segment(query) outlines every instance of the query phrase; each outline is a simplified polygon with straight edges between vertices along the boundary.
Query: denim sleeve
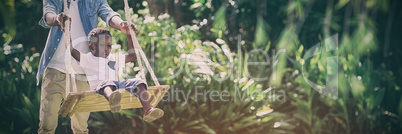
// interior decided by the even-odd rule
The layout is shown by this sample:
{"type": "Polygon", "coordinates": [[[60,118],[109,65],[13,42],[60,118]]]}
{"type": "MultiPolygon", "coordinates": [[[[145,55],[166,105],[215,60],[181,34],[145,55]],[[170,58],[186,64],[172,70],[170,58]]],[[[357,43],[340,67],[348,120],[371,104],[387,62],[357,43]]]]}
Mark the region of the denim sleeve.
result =
{"type": "Polygon", "coordinates": [[[118,13],[113,11],[113,10],[109,5],[106,0],[101,0],[101,4],[98,12],[98,16],[101,17],[102,20],[106,22],[107,26],[110,27],[110,25],[109,24],[111,19],[116,16],[121,17],[118,13]]]}
{"type": "Polygon", "coordinates": [[[54,14],[58,14],[56,12],[57,7],[55,1],[51,0],[43,0],[43,15],[38,24],[45,28],[49,29],[50,27],[51,29],[51,26],[47,24],[46,19],[46,14],[50,13],[54,14]]]}

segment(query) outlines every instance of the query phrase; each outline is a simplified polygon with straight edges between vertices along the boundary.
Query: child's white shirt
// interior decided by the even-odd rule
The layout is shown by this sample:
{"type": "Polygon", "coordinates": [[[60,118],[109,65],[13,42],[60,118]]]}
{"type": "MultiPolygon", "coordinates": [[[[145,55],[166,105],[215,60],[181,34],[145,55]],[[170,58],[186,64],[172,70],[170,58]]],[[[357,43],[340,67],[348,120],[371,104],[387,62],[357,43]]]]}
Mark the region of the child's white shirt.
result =
{"type": "Polygon", "coordinates": [[[87,78],[91,89],[95,89],[102,81],[107,80],[111,80],[116,81],[118,80],[117,73],[116,69],[124,68],[125,64],[125,55],[121,54],[111,54],[106,58],[99,57],[95,57],[91,52],[85,54],[83,53],[80,54],[80,66],[82,66],[87,78]]]}

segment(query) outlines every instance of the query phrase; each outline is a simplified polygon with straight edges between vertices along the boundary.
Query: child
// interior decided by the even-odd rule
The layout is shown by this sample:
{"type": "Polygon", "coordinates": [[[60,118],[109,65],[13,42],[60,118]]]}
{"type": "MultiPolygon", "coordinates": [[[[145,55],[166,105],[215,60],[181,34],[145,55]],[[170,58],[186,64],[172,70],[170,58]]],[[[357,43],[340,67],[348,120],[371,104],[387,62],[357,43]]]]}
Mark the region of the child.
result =
{"type": "MultiPolygon", "coordinates": [[[[86,54],[80,52],[72,47],[71,54],[80,64],[84,70],[84,71],[87,76],[90,87],[100,94],[105,96],[108,101],[112,112],[118,112],[120,109],[121,93],[116,89],[124,88],[132,93],[138,97],[143,107],[144,112],[143,119],[145,121],[150,122],[162,117],[164,113],[162,109],[151,107],[149,103],[148,95],[146,91],[147,87],[146,83],[140,79],[130,79],[122,81],[117,81],[117,78],[115,74],[117,68],[124,66],[124,64],[135,60],[136,58],[133,43],[131,39],[131,35],[128,33],[127,35],[129,47],[128,55],[109,56],[111,50],[112,42],[112,37],[109,30],[102,28],[95,28],[90,32],[88,36],[89,40],[89,46],[90,52],[86,54]]],[[[128,29],[126,22],[122,26],[128,29]]]]}

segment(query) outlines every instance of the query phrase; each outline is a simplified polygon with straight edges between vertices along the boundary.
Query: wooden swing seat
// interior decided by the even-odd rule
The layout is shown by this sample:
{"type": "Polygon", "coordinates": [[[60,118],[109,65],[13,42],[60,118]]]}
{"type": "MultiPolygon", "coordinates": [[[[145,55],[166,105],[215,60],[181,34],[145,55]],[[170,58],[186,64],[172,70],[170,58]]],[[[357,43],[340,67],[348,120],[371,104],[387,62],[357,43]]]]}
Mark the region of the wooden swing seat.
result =
{"type": "MultiPolygon", "coordinates": [[[[64,101],[58,113],[64,117],[67,115],[72,115],[77,112],[86,112],[109,111],[110,109],[109,102],[105,98],[105,97],[95,92],[96,91],[77,92],[74,79],[72,82],[73,92],[70,92],[70,79],[73,79],[70,76],[69,70],[67,69],[66,82],[66,95],[68,95],[64,101]]],[[[150,86],[147,91],[149,99],[150,105],[155,108],[160,101],[169,89],[171,87],[168,85],[160,85],[160,84],[142,49],[137,40],[136,35],[131,27],[128,27],[134,47],[136,51],[136,56],[140,71],[141,76],[143,80],[146,80],[144,70],[142,64],[141,57],[144,62],[156,86],[150,86]]],[[[128,91],[124,90],[119,90],[122,94],[121,109],[142,108],[142,106],[138,98],[132,95],[128,91]]],[[[66,50],[70,50],[71,45],[70,40],[70,32],[69,30],[70,24],[68,19],[66,22],[66,31],[65,29],[66,37],[65,42],[66,50]]],[[[128,0],[124,0],[124,8],[128,25],[131,26],[132,22],[131,23],[130,11],[131,11],[128,5],[128,0]]],[[[71,55],[67,54],[66,57],[66,68],[72,68],[71,67],[71,55]]],[[[67,0],[64,0],[64,12],[68,17],[69,11],[67,5],[67,0]]]]}
{"type": "MultiPolygon", "coordinates": [[[[106,111],[110,111],[109,103],[104,96],[99,94],[94,91],[86,91],[84,92],[71,92],[64,101],[58,113],[64,117],[68,114],[70,116],[77,112],[89,112],[106,111]]],[[[149,86],[147,92],[149,97],[149,101],[152,107],[156,107],[156,106],[160,101],[169,89],[171,87],[168,85],[162,85],[158,86],[149,86]]],[[[131,94],[130,92],[123,89],[118,89],[122,94],[121,109],[142,108],[141,104],[137,97],[131,94]]]]}

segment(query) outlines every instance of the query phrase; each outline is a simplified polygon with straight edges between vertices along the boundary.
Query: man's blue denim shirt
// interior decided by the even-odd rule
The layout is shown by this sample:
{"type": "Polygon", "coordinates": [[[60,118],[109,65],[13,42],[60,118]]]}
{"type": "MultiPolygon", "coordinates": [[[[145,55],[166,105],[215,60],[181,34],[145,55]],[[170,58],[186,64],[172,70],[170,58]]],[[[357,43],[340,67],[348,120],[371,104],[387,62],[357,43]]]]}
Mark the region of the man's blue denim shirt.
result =
{"type": "MultiPolygon", "coordinates": [[[[62,12],[64,7],[63,0],[43,0],[43,15],[40,21],[39,20],[39,24],[45,28],[50,28],[49,34],[47,40],[46,45],[42,53],[36,78],[37,80],[37,85],[39,85],[40,80],[43,73],[45,69],[55,53],[58,46],[63,33],[57,26],[49,26],[45,20],[46,14],[50,13],[58,15],[62,12]]],[[[107,0],[78,0],[78,6],[79,12],[82,24],[86,35],[93,29],[97,27],[98,19],[98,15],[105,22],[109,28],[109,22],[112,18],[112,17],[116,16],[120,17],[120,15],[112,10],[106,1],[107,0]]],[[[69,6],[71,0],[67,0],[69,6]]]]}

